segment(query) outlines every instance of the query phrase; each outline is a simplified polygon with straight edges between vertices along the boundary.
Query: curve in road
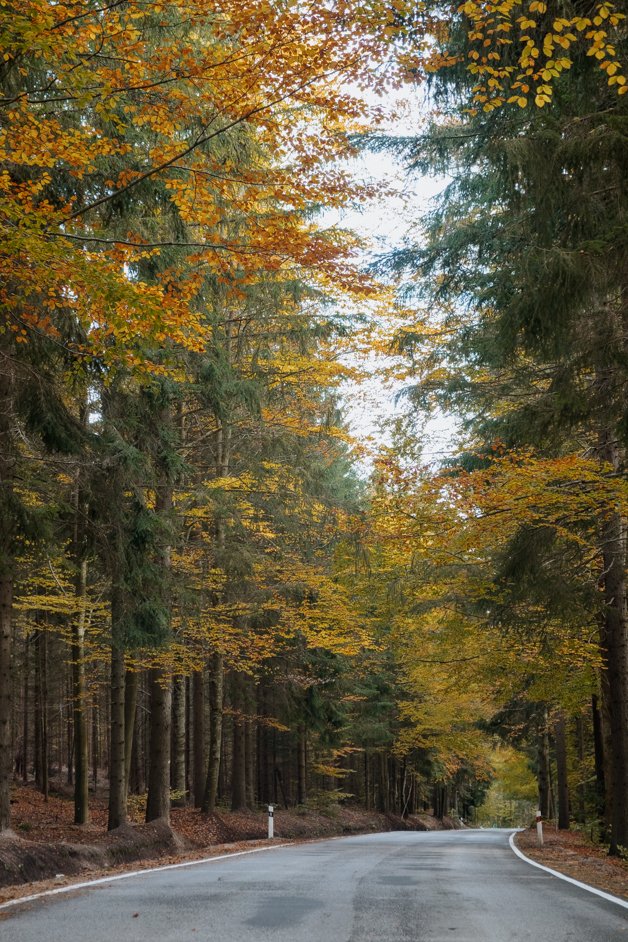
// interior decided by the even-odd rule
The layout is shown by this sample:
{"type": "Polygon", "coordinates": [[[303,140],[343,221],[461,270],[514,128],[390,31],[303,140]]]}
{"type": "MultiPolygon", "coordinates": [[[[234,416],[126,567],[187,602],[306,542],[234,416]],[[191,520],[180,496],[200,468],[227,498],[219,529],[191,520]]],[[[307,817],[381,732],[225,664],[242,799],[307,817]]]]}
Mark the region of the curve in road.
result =
{"type": "Polygon", "coordinates": [[[182,942],[382,942],[617,942],[628,937],[628,913],[619,906],[537,869],[515,856],[508,845],[509,831],[469,830],[437,832],[393,832],[279,847],[272,853],[244,854],[182,868],[146,872],[121,881],[107,881],[90,891],[81,890],[6,910],[0,925],[1,942],[182,942]]]}

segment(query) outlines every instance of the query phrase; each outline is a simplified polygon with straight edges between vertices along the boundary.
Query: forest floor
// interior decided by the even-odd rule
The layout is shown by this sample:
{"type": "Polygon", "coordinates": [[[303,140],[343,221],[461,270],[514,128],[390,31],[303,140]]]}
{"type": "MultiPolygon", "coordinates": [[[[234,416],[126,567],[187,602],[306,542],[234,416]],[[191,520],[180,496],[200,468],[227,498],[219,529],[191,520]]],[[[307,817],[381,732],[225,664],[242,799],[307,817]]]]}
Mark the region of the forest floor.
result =
{"type": "Polygon", "coordinates": [[[543,865],[628,901],[628,860],[609,857],[605,847],[594,844],[580,831],[560,831],[544,824],[544,847],[537,847],[536,826],[517,834],[515,841],[520,850],[527,856],[543,865]]]}
{"type": "MultiPolygon", "coordinates": [[[[15,786],[11,800],[13,832],[0,836],[0,902],[54,887],[122,872],[185,861],[267,845],[267,814],[263,812],[233,812],[221,809],[213,815],[203,815],[194,808],[172,808],[170,828],[162,822],[143,824],[143,802],[134,796],[130,800],[130,825],[107,833],[107,803],[104,795],[90,796],[90,822],[86,825],[73,825],[73,803],[70,795],[52,793],[47,800],[34,786],[15,786]]],[[[275,843],[378,831],[403,830],[436,830],[456,826],[451,819],[438,820],[429,815],[412,816],[405,819],[349,806],[333,804],[323,810],[305,809],[275,810],[275,843]]]]}

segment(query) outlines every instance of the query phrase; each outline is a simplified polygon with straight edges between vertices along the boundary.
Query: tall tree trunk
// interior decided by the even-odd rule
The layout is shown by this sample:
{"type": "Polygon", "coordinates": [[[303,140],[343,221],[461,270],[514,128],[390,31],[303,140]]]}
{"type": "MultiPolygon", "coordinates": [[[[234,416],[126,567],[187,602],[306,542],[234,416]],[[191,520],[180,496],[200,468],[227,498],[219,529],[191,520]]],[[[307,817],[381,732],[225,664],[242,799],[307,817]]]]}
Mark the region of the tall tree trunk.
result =
{"type": "Polygon", "coordinates": [[[192,686],[192,677],[188,674],[184,679],[186,691],[185,696],[185,723],[184,727],[185,747],[185,787],[188,798],[194,800],[194,773],[193,740],[193,706],[192,699],[193,695],[192,686]]]}
{"type": "MultiPolygon", "coordinates": [[[[146,822],[159,819],[170,820],[170,783],[172,699],[172,679],[162,668],[152,667],[149,673],[150,711],[150,725],[148,791],[146,811],[146,822]]],[[[173,487],[165,462],[160,471],[160,480],[156,488],[155,513],[164,528],[168,527],[173,507],[173,487]]],[[[171,560],[171,547],[168,539],[160,548],[160,563],[162,574],[161,603],[168,612],[168,623],[170,610],[169,588],[171,560]]],[[[167,406],[160,411],[160,431],[171,426],[171,409],[167,406]]]]}
{"type": "Polygon", "coordinates": [[[172,757],[171,764],[171,786],[176,795],[173,801],[173,805],[179,807],[185,806],[186,802],[186,712],[186,679],[184,675],[178,675],[173,678],[172,693],[172,721],[171,744],[172,757]]]}
{"type": "Polygon", "coordinates": [[[233,733],[233,748],[231,798],[231,811],[238,811],[246,808],[246,750],[243,688],[243,679],[239,673],[235,672],[232,679],[233,733]]]}
{"type": "MultiPolygon", "coordinates": [[[[73,786],[74,782],[74,735],[73,712],[71,708],[67,710],[66,721],[66,768],[67,774],[66,779],[68,786],[73,786]]],[[[65,701],[68,705],[73,703],[73,695],[71,667],[64,663],[64,680],[66,688],[65,701]]]]}
{"type": "Polygon", "coordinates": [[[378,774],[377,783],[377,810],[386,814],[389,810],[389,791],[388,768],[388,760],[387,755],[383,749],[377,753],[377,770],[378,774]]]}
{"type": "Polygon", "coordinates": [[[146,744],[147,738],[146,691],[146,682],[147,672],[138,673],[137,706],[136,706],[129,778],[129,793],[142,794],[146,793],[146,744]]]}
{"type": "Polygon", "coordinates": [[[100,759],[100,734],[99,711],[99,702],[95,700],[92,706],[91,718],[92,724],[92,786],[95,794],[96,793],[98,784],[98,774],[100,759]]]}
{"type": "Polygon", "coordinates": [[[600,823],[605,822],[606,796],[605,769],[604,742],[601,713],[599,706],[599,698],[595,693],[592,697],[592,720],[594,743],[595,780],[596,810],[600,823]]]}
{"type": "Polygon", "coordinates": [[[257,711],[259,719],[257,726],[257,741],[258,793],[260,801],[265,804],[271,803],[273,796],[273,763],[269,746],[270,738],[267,720],[268,715],[272,712],[270,704],[270,691],[267,686],[266,680],[262,678],[257,687],[257,711]]]}
{"type": "Polygon", "coordinates": [[[12,437],[12,413],[13,409],[11,364],[8,357],[4,357],[0,363],[0,832],[11,829],[10,789],[12,777],[11,724],[12,714],[12,613],[14,586],[14,523],[12,509],[14,478],[14,461],[12,437]]]}
{"type": "Polygon", "coordinates": [[[169,823],[170,815],[170,745],[171,723],[171,680],[160,668],[153,667],[149,672],[150,723],[149,752],[148,793],[146,811],[146,822],[164,818],[169,823]]]}
{"type": "Polygon", "coordinates": [[[124,770],[125,794],[128,795],[130,789],[131,769],[136,723],[137,704],[139,681],[139,671],[127,669],[125,675],[124,698],[124,770]]]}
{"type": "MultiPolygon", "coordinates": [[[[222,655],[217,652],[212,655],[209,665],[209,705],[210,709],[209,728],[208,762],[206,779],[201,809],[205,813],[214,813],[219,789],[223,746],[224,704],[225,693],[224,684],[224,660],[222,655]]],[[[215,478],[227,476],[229,472],[231,445],[231,427],[219,419],[216,437],[215,478]]],[[[216,544],[220,550],[224,550],[225,542],[224,525],[219,521],[216,528],[216,544]]],[[[230,325],[226,332],[226,357],[228,362],[230,355],[230,325]]]]}
{"type": "Polygon", "coordinates": [[[49,763],[48,706],[48,639],[47,632],[43,629],[39,629],[35,635],[35,650],[36,672],[35,695],[35,760],[34,764],[35,782],[47,801],[49,794],[49,763]]]}
{"type": "Polygon", "coordinates": [[[201,670],[195,671],[192,677],[192,715],[193,745],[192,749],[193,759],[193,784],[194,806],[198,808],[202,806],[206,775],[207,773],[205,741],[205,673],[201,670]]]}
{"type": "Polygon", "coordinates": [[[549,739],[547,727],[547,715],[545,710],[544,715],[544,721],[538,734],[537,757],[537,769],[538,793],[539,807],[541,814],[544,819],[549,819],[551,816],[551,793],[550,758],[549,739]]]}
{"type": "Polygon", "coordinates": [[[77,575],[76,596],[78,607],[78,614],[72,625],[72,673],[74,752],[74,824],[86,824],[89,819],[89,768],[88,735],[85,677],[85,647],[84,643],[86,624],[87,588],[87,560],[83,558],[79,562],[79,570],[77,575]]]}
{"type": "Polygon", "coordinates": [[[297,787],[297,805],[305,805],[307,801],[307,732],[305,724],[299,724],[298,731],[298,764],[297,787]]]}
{"type": "Polygon", "coordinates": [[[564,716],[561,711],[554,722],[554,735],[557,771],[558,813],[558,828],[562,830],[568,830],[570,821],[567,757],[566,725],[564,716]]]}
{"type": "Polygon", "coordinates": [[[614,790],[613,784],[612,735],[610,711],[610,696],[608,672],[603,668],[600,679],[600,708],[599,713],[601,728],[602,752],[605,790],[604,795],[604,815],[603,820],[606,839],[610,841],[612,825],[613,796],[614,790]]]}
{"type": "Polygon", "coordinates": [[[210,708],[209,751],[208,764],[205,788],[202,806],[202,811],[206,813],[213,813],[216,805],[220,767],[222,740],[223,718],[224,678],[224,663],[222,655],[216,653],[211,657],[209,673],[209,692],[210,708]]]}
{"type": "Polygon", "coordinates": [[[34,634],[35,654],[34,702],[33,755],[33,766],[34,778],[36,786],[41,789],[41,779],[42,757],[41,741],[42,737],[41,731],[42,723],[42,695],[40,641],[40,632],[38,629],[34,634]]]}
{"type": "MultiPolygon", "coordinates": [[[[626,529],[619,508],[606,506],[600,511],[600,540],[603,565],[601,579],[605,604],[601,634],[601,646],[605,677],[602,686],[603,712],[608,716],[610,735],[607,775],[607,795],[611,799],[610,816],[611,820],[610,853],[617,856],[628,846],[628,604],[626,588],[626,529]]],[[[620,452],[618,426],[623,420],[625,405],[625,374],[621,365],[609,363],[608,349],[615,346],[625,357],[627,350],[628,305],[624,286],[623,309],[618,310],[613,303],[600,306],[597,329],[600,333],[601,353],[596,375],[599,432],[598,445],[600,459],[616,473],[621,474],[625,471],[625,455],[620,452]]]]}
{"type": "MultiPolygon", "coordinates": [[[[603,586],[605,606],[601,637],[601,644],[606,683],[602,685],[610,727],[610,764],[612,781],[610,853],[616,855],[628,846],[628,619],[625,568],[626,564],[626,536],[622,518],[619,512],[608,508],[602,517],[601,538],[603,565],[603,586]]],[[[601,434],[600,454],[617,471],[622,469],[615,437],[608,430],[601,434]]]]}
{"type": "MultiPolygon", "coordinates": [[[[248,808],[253,808],[256,803],[256,758],[255,754],[256,750],[256,725],[254,720],[247,716],[245,723],[245,767],[246,789],[246,803],[248,808]]],[[[246,704],[247,714],[252,713],[251,690],[251,682],[249,678],[246,679],[246,704]]]]}
{"type": "Polygon", "coordinates": [[[602,636],[602,647],[607,683],[602,689],[607,691],[608,699],[607,705],[610,724],[610,764],[612,771],[611,854],[617,855],[621,848],[628,847],[628,630],[626,614],[625,556],[621,517],[616,513],[611,513],[604,521],[602,531],[604,570],[604,594],[606,606],[602,636]]]}
{"type": "Polygon", "coordinates": [[[585,777],[585,735],[584,720],[582,715],[578,715],[575,719],[575,731],[578,763],[577,805],[574,815],[579,825],[585,826],[586,821],[586,799],[587,789],[585,777]]]}
{"type": "Polygon", "coordinates": [[[110,725],[108,829],[112,830],[127,822],[127,800],[125,766],[125,664],[123,614],[123,589],[115,580],[115,575],[112,587],[111,609],[112,635],[111,662],[111,716],[110,725]]]}
{"type": "Polygon", "coordinates": [[[23,685],[22,740],[21,765],[22,781],[26,784],[28,780],[29,754],[30,713],[31,709],[30,698],[30,662],[31,658],[30,653],[31,643],[33,636],[27,634],[24,639],[24,662],[23,685]]]}

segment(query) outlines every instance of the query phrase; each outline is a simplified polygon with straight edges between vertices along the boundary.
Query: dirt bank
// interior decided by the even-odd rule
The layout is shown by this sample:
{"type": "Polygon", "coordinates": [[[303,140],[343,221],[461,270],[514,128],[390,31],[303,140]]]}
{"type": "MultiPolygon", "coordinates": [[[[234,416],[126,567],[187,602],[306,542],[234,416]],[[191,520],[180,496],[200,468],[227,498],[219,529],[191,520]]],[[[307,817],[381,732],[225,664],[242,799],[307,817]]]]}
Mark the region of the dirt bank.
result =
{"type": "MultiPolygon", "coordinates": [[[[106,832],[107,811],[104,797],[92,798],[89,825],[77,826],[72,823],[73,805],[67,796],[53,795],[47,800],[33,787],[21,786],[16,788],[12,798],[14,832],[0,836],[0,901],[33,892],[33,883],[64,884],[77,879],[162,863],[177,862],[264,843],[267,835],[267,815],[264,811],[235,813],[224,810],[209,816],[191,808],[173,808],[170,827],[164,822],[140,823],[142,808],[139,802],[132,808],[135,821],[115,831],[106,832]]],[[[427,814],[404,819],[348,806],[333,806],[324,811],[278,809],[275,813],[275,836],[277,841],[312,839],[346,834],[396,830],[436,830],[456,826],[450,818],[441,822],[427,814]]]]}

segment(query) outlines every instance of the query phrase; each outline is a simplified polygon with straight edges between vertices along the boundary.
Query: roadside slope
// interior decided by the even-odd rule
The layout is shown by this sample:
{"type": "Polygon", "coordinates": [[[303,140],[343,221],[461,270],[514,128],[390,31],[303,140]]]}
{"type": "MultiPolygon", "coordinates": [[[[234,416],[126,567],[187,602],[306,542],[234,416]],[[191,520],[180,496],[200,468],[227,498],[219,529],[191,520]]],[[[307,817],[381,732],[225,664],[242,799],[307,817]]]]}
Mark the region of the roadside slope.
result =
{"type": "MultiPolygon", "coordinates": [[[[107,811],[104,797],[92,798],[90,824],[79,826],[72,824],[73,805],[70,799],[62,795],[51,795],[47,801],[31,786],[19,786],[14,791],[12,806],[16,831],[0,837],[0,901],[30,892],[36,882],[63,884],[77,879],[162,863],[171,863],[255,845],[267,839],[267,816],[264,811],[236,813],[222,810],[212,815],[203,815],[194,808],[177,808],[172,810],[170,827],[163,822],[141,823],[143,810],[139,801],[134,808],[134,821],[112,832],[106,831],[107,811]]],[[[278,842],[397,830],[430,830],[449,829],[455,826],[451,819],[438,820],[429,815],[413,816],[405,819],[344,805],[336,805],[321,811],[309,809],[276,810],[275,815],[275,835],[278,842]]]]}

